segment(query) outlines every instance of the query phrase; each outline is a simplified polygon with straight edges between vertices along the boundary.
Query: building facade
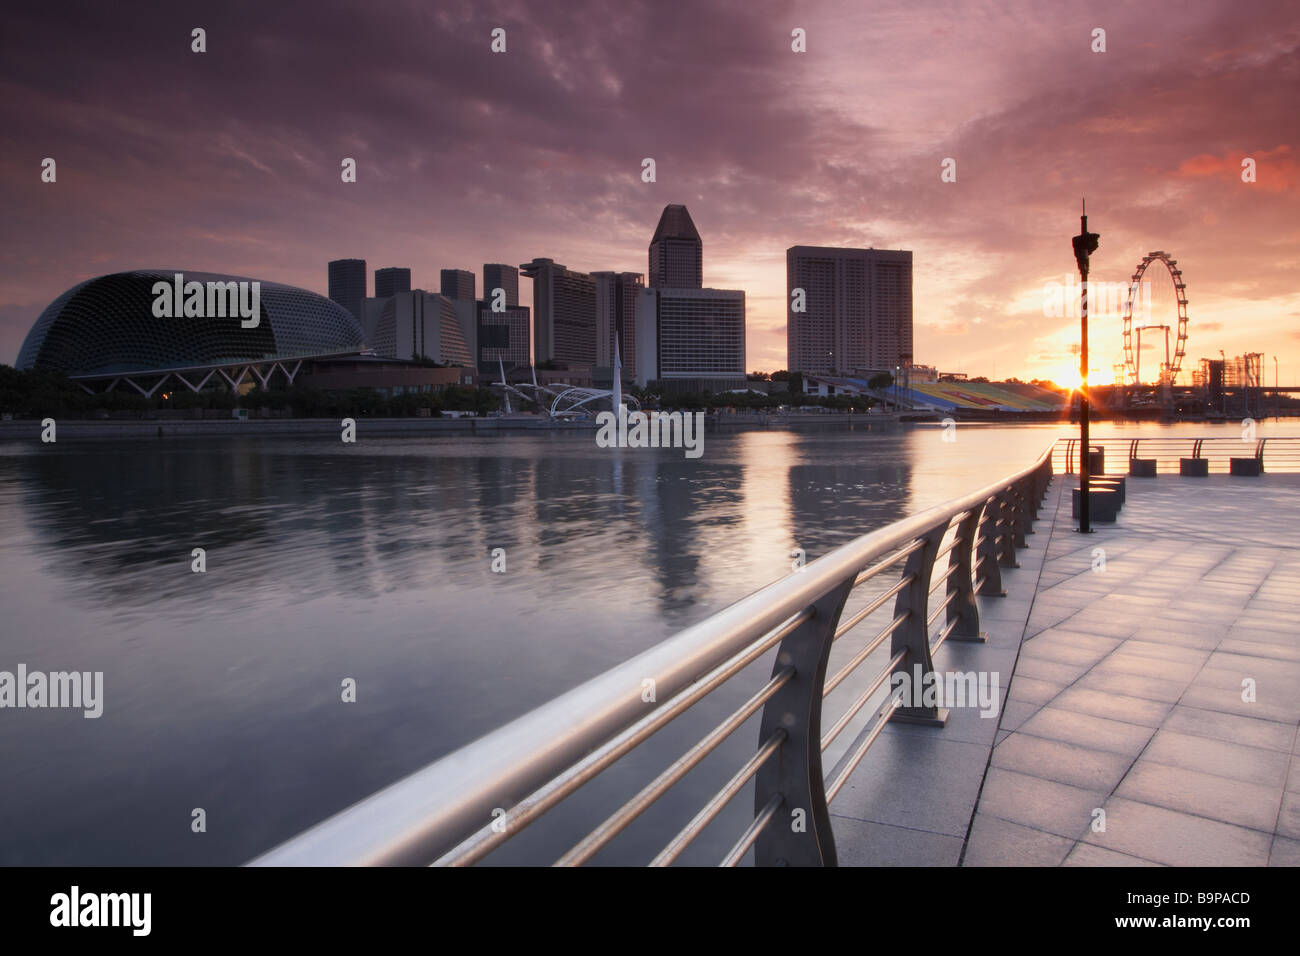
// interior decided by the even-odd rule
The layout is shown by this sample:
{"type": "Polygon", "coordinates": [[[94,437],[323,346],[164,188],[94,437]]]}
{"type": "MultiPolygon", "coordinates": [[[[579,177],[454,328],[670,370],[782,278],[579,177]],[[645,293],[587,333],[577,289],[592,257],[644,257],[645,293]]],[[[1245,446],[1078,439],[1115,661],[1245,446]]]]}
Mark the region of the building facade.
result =
{"type": "Polygon", "coordinates": [[[827,374],[859,368],[891,369],[910,365],[913,356],[912,275],[911,251],[797,246],[787,249],[787,365],[790,371],[827,374]]]}
{"type": "Polygon", "coordinates": [[[375,298],[383,299],[398,294],[411,292],[411,273],[409,268],[393,268],[376,269],[374,284],[375,298]]]}
{"type": "Polygon", "coordinates": [[[367,269],[365,259],[341,259],[328,262],[328,297],[344,307],[360,324],[363,314],[363,304],[367,294],[367,269]]]}
{"type": "Polygon", "coordinates": [[[523,275],[533,280],[533,350],[535,362],[566,362],[596,365],[596,301],[595,282],[591,275],[570,270],[548,258],[538,258],[519,267],[523,275]]]}
{"type": "Polygon", "coordinates": [[[702,240],[685,206],[672,204],[665,207],[649,246],[649,265],[648,280],[650,288],[701,288],[703,284],[702,261],[702,240]]]}
{"type": "Polygon", "coordinates": [[[462,304],[443,295],[416,290],[384,299],[367,299],[367,345],[383,358],[410,360],[425,358],[447,365],[466,367],[476,367],[472,356],[478,339],[473,326],[472,312],[467,315],[466,305],[472,308],[476,303],[462,304]]]}
{"type": "Polygon", "coordinates": [[[519,306],[519,269],[511,265],[496,263],[489,263],[483,265],[484,285],[484,298],[489,300],[493,297],[495,289],[500,288],[505,291],[505,305],[511,307],[519,306]]]}
{"type": "Polygon", "coordinates": [[[636,320],[638,365],[635,380],[641,387],[658,380],[667,391],[722,391],[744,387],[746,376],[745,292],[737,290],[692,289],[642,289],[637,298],[636,320]]]}
{"type": "Polygon", "coordinates": [[[616,341],[624,378],[635,378],[636,358],[636,345],[635,340],[637,299],[644,287],[642,274],[627,272],[596,272],[591,274],[595,284],[596,328],[596,366],[613,368],[616,341]]]}
{"type": "Polygon", "coordinates": [[[474,274],[469,270],[449,269],[444,269],[440,271],[441,294],[450,299],[457,299],[473,301],[476,296],[476,282],[474,274]]]}
{"type": "Polygon", "coordinates": [[[508,372],[513,368],[530,365],[530,333],[531,317],[529,307],[506,305],[501,313],[493,311],[491,297],[477,302],[477,367],[482,373],[497,375],[502,367],[508,372]]]}

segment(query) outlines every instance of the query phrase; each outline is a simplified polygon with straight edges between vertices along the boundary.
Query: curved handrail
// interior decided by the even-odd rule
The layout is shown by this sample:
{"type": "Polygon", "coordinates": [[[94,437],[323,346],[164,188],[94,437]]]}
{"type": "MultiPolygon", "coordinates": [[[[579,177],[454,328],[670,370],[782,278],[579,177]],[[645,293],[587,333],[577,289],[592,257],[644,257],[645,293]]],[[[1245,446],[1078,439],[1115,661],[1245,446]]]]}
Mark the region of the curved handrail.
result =
{"type": "MultiPolygon", "coordinates": [[[[749,710],[792,693],[814,694],[808,726],[782,727],[780,737],[766,732],[759,752],[805,751],[802,758],[813,819],[825,814],[819,726],[827,656],[849,591],[876,573],[905,560],[892,623],[875,640],[891,639],[890,669],[919,663],[932,670],[928,632],[930,572],[937,555],[947,553],[950,565],[947,579],[946,622],[937,639],[975,639],[979,632],[973,594],[1001,594],[998,566],[1010,566],[1050,479],[1053,445],[1030,466],[1006,478],[855,539],[645,651],[349,807],[253,860],[251,865],[407,865],[440,862],[473,862],[573,791],[780,640],[778,664],[766,695],[749,710]],[[645,681],[653,681],[657,705],[644,699],[645,681]],[[508,808],[499,828],[492,826],[494,808],[508,808]],[[954,545],[939,549],[956,522],[954,545]]],[[[747,849],[772,817],[772,800],[792,798],[788,789],[770,793],[772,761],[760,761],[747,771],[757,779],[758,816],[742,841],[747,849]]],[[[833,863],[828,822],[823,821],[813,859],[833,863]]],[[[881,727],[897,706],[897,700],[879,718],[881,727]]],[[[764,708],[764,726],[774,710],[764,708]]],[[[744,853],[739,844],[730,861],[744,853]]]]}

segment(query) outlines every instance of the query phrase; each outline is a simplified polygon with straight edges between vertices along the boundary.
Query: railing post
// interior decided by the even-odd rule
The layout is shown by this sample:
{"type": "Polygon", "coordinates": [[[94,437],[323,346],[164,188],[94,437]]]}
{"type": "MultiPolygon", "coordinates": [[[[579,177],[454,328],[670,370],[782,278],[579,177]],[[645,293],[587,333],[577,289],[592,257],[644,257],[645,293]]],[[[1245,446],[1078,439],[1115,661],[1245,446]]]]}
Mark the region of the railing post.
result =
{"type": "Polygon", "coordinates": [[[828,657],[842,610],[856,578],[854,574],[813,603],[811,617],[781,641],[772,674],[792,666],[795,676],[763,706],[759,739],[760,745],[780,729],[786,736],[774,758],[767,760],[756,775],[754,797],[755,814],[763,810],[774,795],[780,794],[783,802],[776,816],[755,840],[755,866],[837,866],[837,859],[825,793],[821,753],[821,714],[828,657]]]}
{"type": "Polygon", "coordinates": [[[1012,490],[1008,487],[997,495],[999,517],[997,523],[998,537],[997,546],[999,563],[1002,567],[1015,568],[1019,566],[1015,554],[1015,530],[1016,518],[1012,490]]]}
{"type": "Polygon", "coordinates": [[[976,539],[976,559],[975,574],[978,584],[975,593],[982,596],[1006,596],[1001,583],[997,537],[1000,514],[1000,503],[995,496],[986,501],[982,507],[981,530],[976,539]]]}
{"type": "Polygon", "coordinates": [[[987,634],[980,631],[979,613],[974,594],[972,569],[980,521],[985,506],[980,505],[972,508],[966,517],[958,523],[952,548],[949,553],[950,567],[955,565],[957,570],[948,576],[947,593],[951,598],[947,610],[947,621],[950,625],[956,620],[947,640],[974,642],[987,642],[987,634]]]}
{"type": "MultiPolygon", "coordinates": [[[[895,601],[895,618],[906,613],[908,619],[893,632],[891,640],[891,657],[906,649],[907,653],[895,667],[890,679],[890,687],[894,688],[896,675],[905,674],[905,686],[910,686],[916,697],[924,690],[920,681],[933,671],[928,622],[928,599],[935,556],[949,524],[945,522],[923,535],[925,544],[909,556],[902,573],[904,577],[913,576],[911,584],[900,591],[895,601]]],[[[894,711],[891,720],[941,726],[947,721],[948,709],[935,706],[911,706],[905,703],[894,711]]]]}

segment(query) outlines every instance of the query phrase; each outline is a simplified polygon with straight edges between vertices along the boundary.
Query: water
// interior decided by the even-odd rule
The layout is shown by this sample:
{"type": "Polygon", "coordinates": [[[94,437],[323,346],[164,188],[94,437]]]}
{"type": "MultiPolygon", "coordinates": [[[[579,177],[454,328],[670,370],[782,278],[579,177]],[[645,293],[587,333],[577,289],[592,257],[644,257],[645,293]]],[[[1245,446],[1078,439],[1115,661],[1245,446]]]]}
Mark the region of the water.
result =
{"type": "MultiPolygon", "coordinates": [[[[1066,426],[962,426],[956,442],[943,442],[938,427],[859,427],[708,434],[702,459],[687,461],[679,450],[599,450],[588,433],[372,440],[349,446],[330,440],[231,439],[0,444],[0,669],[104,671],[104,714],[95,720],[71,710],[0,710],[0,864],[236,864],[785,574],[796,546],[812,559],[849,539],[1028,465],[1066,426]],[[490,572],[492,549],[505,548],[507,573],[490,572]],[[357,703],[341,701],[343,679],[356,680],[357,703]],[[194,548],[206,550],[206,573],[191,572],[194,548]],[[206,812],[206,833],[192,832],[194,809],[206,812]]],[[[700,771],[602,861],[643,862],[753,748],[756,731],[746,726],[719,756],[719,769],[700,771]]],[[[746,683],[700,708],[582,799],[611,801],[630,792],[757,687],[770,665],[758,664],[746,683]]],[[[589,806],[574,801],[505,860],[562,851],[561,832],[591,819],[589,806]]],[[[717,826],[738,825],[701,843],[700,862],[726,847],[749,811],[743,795],[717,826]]],[[[1094,434],[1228,434],[1211,426],[1101,426],[1094,434]]]]}

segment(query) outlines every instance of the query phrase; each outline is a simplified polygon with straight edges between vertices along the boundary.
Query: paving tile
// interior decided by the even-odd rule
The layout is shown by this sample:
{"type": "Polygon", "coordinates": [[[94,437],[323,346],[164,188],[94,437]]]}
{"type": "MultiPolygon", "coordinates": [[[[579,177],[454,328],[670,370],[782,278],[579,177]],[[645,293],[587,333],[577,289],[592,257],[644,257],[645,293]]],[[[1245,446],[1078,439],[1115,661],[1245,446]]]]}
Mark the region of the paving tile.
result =
{"type": "Polygon", "coordinates": [[[1240,743],[1180,733],[1163,728],[1156,733],[1142,755],[1142,760],[1215,775],[1272,788],[1282,787],[1286,782],[1292,755],[1277,751],[1247,746],[1240,743]]]}
{"type": "Polygon", "coordinates": [[[1101,833],[1089,831],[1083,839],[1085,843],[1170,866],[1260,866],[1266,863],[1272,838],[1269,834],[1119,797],[1113,797],[1104,804],[1106,815],[1106,831],[1101,833]]]}
{"type": "Polygon", "coordinates": [[[1201,663],[1188,660],[1171,660],[1146,654],[1136,653],[1128,649],[1127,642],[1096,665],[1093,674],[1121,674],[1161,679],[1167,681],[1181,681],[1184,687],[1193,679],[1200,669],[1201,663]]]}
{"type": "Polygon", "coordinates": [[[1276,833],[1282,836],[1293,839],[1300,839],[1300,793],[1292,791],[1284,793],[1281,809],[1277,820],[1276,833]]]}
{"type": "Polygon", "coordinates": [[[1064,690],[1067,685],[1062,682],[1046,681],[1018,674],[1013,678],[1009,691],[1009,700],[1018,701],[1025,701],[1041,705],[1050,701],[1064,690]]]}
{"type": "Polygon", "coordinates": [[[1289,752],[1295,733],[1293,725],[1249,716],[1244,716],[1196,707],[1180,702],[1171,712],[1162,727],[1176,732],[1237,742],[1247,746],[1289,752]]]}
{"type": "Polygon", "coordinates": [[[1106,751],[1134,758],[1144,749],[1154,732],[1153,728],[1064,710],[1053,706],[1041,708],[1019,728],[1022,733],[1079,745],[1089,749],[1106,751]]]}
{"type": "Polygon", "coordinates": [[[960,858],[963,842],[960,837],[876,823],[866,822],[832,814],[831,820],[839,866],[956,866],[960,858]]]}
{"type": "Polygon", "coordinates": [[[1267,865],[1272,866],[1300,867],[1300,841],[1276,835],[1271,848],[1267,865]]]}
{"type": "Polygon", "coordinates": [[[1133,760],[1129,756],[1018,732],[994,748],[992,759],[992,766],[1089,790],[1101,790],[1110,793],[1121,780],[1133,760]]]}
{"type": "Polygon", "coordinates": [[[986,815],[979,815],[973,824],[963,860],[964,866],[1055,866],[1062,863],[1074,844],[1074,840],[1040,831],[986,815]]]}
{"type": "Polygon", "coordinates": [[[1095,668],[1073,685],[1079,688],[1148,700],[1159,701],[1171,704],[1176,703],[1185,691],[1189,681],[1178,681],[1148,676],[1142,676],[1099,670],[1095,668]]]}
{"type": "Polygon", "coordinates": [[[1057,629],[1049,629],[1036,636],[1032,641],[1027,641],[1022,648],[1022,657],[1040,658],[1064,663],[1093,665],[1106,656],[1120,643],[1117,639],[1092,639],[1085,635],[1068,634],[1057,629]]]}
{"type": "Polygon", "coordinates": [[[989,748],[985,745],[948,741],[935,736],[881,734],[830,807],[833,813],[858,820],[965,837],[988,758],[989,748]]]}
{"type": "Polygon", "coordinates": [[[1064,685],[1071,684],[1090,669],[1085,664],[1069,664],[1038,657],[1021,656],[1016,664],[1015,678],[1026,677],[1055,682],[1064,685]]]}
{"type": "Polygon", "coordinates": [[[1263,786],[1196,771],[1160,764],[1147,759],[1144,753],[1114,792],[1120,797],[1201,816],[1227,823],[1273,833],[1283,792],[1281,786],[1263,786]]]}
{"type": "Polygon", "coordinates": [[[1088,828],[1094,808],[1102,807],[1107,794],[1100,790],[1092,791],[990,766],[980,799],[978,812],[1060,836],[1075,839],[1088,828]]]}
{"type": "Polygon", "coordinates": [[[1171,704],[1124,695],[1088,689],[1075,685],[1065,691],[1054,700],[1053,705],[1066,710],[1153,727],[1158,727],[1171,708],[1171,704]]]}
{"type": "Polygon", "coordinates": [[[1081,842],[1077,843],[1062,865],[1067,866],[1112,867],[1159,867],[1163,865],[1091,844],[1081,842]]]}
{"type": "Polygon", "coordinates": [[[1041,705],[1025,701],[1009,701],[1004,704],[999,729],[1015,731],[1039,709],[1041,705]]]}

